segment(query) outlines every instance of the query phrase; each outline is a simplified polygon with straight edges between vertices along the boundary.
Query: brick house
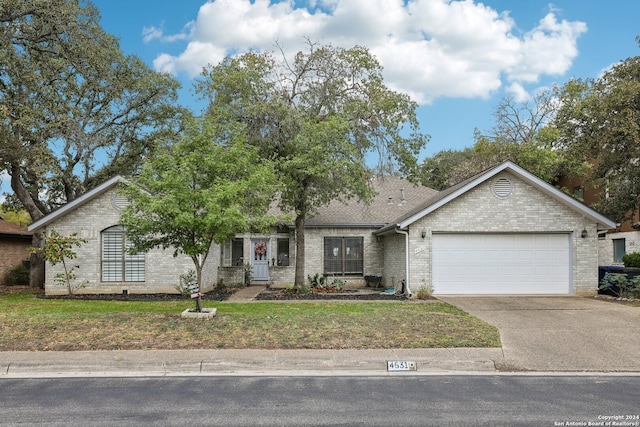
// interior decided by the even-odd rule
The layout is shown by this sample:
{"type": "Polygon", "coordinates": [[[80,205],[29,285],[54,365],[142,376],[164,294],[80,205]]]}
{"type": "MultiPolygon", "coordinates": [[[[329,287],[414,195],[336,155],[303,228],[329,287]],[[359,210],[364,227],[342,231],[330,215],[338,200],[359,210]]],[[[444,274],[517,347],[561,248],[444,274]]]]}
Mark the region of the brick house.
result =
{"type": "Polygon", "coordinates": [[[27,250],[32,243],[32,237],[33,233],[23,228],[8,222],[0,218],[0,284],[4,284],[5,277],[9,271],[19,266],[29,260],[29,254],[27,250]]]}
{"type": "MultiPolygon", "coordinates": [[[[596,294],[598,278],[598,233],[615,227],[614,223],[593,210],[514,164],[507,161],[440,193],[395,177],[379,178],[372,183],[378,194],[371,204],[365,205],[354,201],[348,204],[332,203],[307,220],[305,235],[305,275],[322,274],[341,278],[351,286],[365,286],[368,276],[381,277],[382,285],[411,293],[422,287],[432,286],[436,294],[596,294]]],[[[115,190],[122,178],[114,178],[30,226],[31,232],[55,230],[62,234],[76,232],[89,241],[78,254],[78,277],[89,282],[84,292],[105,293],[122,292],[174,292],[179,275],[194,267],[187,257],[172,258],[172,251],[153,251],[135,256],[125,256],[126,237],[118,226],[118,211],[125,203],[115,190]]],[[[228,284],[243,282],[246,271],[250,268],[252,281],[277,286],[293,284],[295,255],[295,233],[291,224],[265,234],[246,233],[212,249],[203,273],[205,291],[220,282],[228,284]]],[[[64,292],[51,284],[56,268],[47,266],[45,289],[47,293],[64,292]]]]}
{"type": "MultiPolygon", "coordinates": [[[[606,231],[602,231],[599,235],[599,265],[603,266],[616,265],[622,265],[622,258],[625,254],[635,252],[640,252],[640,206],[638,206],[632,214],[630,219],[618,224],[612,229],[606,231]]],[[[558,185],[562,188],[565,188],[584,202],[587,206],[592,206],[604,197],[608,197],[606,189],[589,187],[585,186],[586,178],[570,177],[560,177],[558,185]]]]}

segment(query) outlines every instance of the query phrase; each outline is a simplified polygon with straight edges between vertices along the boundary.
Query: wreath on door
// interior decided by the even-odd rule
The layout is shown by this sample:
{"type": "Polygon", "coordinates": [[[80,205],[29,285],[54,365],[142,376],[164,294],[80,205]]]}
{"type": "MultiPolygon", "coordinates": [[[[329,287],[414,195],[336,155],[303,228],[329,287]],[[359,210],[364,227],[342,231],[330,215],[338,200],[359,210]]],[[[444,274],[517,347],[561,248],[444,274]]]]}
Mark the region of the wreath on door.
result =
{"type": "Polygon", "coordinates": [[[267,248],[266,243],[264,242],[259,242],[255,244],[255,253],[260,256],[262,256],[266,254],[267,248]]]}

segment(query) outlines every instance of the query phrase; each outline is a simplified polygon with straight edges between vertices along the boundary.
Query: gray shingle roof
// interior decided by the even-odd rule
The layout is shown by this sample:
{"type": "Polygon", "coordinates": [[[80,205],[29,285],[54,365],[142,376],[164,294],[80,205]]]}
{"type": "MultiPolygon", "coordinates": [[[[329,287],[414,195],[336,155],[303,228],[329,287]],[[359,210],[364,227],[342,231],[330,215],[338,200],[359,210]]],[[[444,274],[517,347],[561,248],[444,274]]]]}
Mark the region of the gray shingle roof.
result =
{"type": "Polygon", "coordinates": [[[306,220],[306,227],[316,227],[375,226],[379,227],[393,222],[419,207],[424,205],[424,201],[437,195],[438,191],[423,186],[415,185],[407,180],[393,176],[385,176],[374,179],[372,185],[377,193],[371,203],[367,205],[354,199],[350,200],[347,204],[336,201],[320,209],[317,214],[306,220]]]}

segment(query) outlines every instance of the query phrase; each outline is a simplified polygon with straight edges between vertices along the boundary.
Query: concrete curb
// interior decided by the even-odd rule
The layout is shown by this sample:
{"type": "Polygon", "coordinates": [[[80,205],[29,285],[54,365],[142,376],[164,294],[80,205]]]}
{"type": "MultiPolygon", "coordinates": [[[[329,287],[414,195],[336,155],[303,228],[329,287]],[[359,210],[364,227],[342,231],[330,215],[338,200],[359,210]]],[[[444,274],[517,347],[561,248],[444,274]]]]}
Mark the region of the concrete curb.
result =
{"type": "Polygon", "coordinates": [[[496,362],[502,358],[502,350],[498,348],[482,349],[461,348],[456,349],[356,350],[142,350],[120,351],[42,352],[0,352],[0,378],[28,378],[94,376],[208,376],[227,375],[245,376],[262,375],[294,376],[349,375],[421,375],[445,372],[457,373],[470,372],[496,373],[496,362]],[[387,371],[387,360],[416,361],[417,371],[387,371]]]}

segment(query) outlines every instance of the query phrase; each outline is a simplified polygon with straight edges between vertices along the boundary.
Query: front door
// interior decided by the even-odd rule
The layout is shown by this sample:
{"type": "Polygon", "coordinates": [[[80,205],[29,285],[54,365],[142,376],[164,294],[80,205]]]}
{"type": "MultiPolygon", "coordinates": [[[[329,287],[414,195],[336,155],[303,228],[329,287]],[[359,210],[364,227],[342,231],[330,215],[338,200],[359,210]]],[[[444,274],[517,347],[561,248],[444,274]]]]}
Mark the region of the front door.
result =
{"type": "Polygon", "coordinates": [[[269,239],[251,239],[252,253],[252,261],[251,268],[252,266],[251,281],[269,281],[269,239]]]}

